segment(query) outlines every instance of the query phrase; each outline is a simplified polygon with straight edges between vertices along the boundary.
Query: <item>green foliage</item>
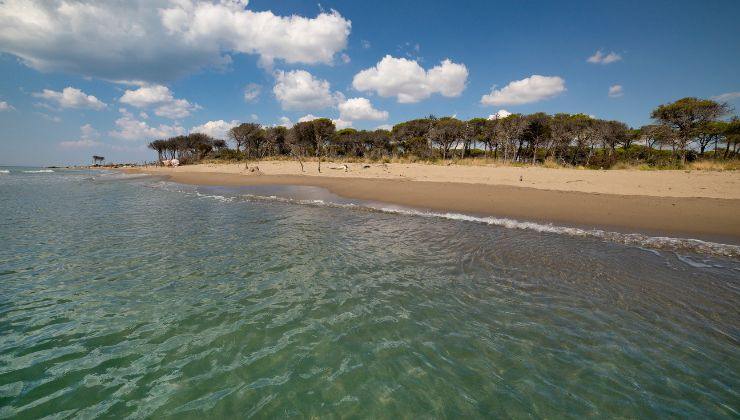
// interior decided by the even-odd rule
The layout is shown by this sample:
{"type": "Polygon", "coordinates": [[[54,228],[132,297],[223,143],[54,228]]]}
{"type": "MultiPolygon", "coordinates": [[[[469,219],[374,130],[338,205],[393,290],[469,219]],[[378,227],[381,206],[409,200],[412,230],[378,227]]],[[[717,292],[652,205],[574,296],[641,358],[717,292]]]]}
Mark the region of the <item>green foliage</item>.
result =
{"type": "Polygon", "coordinates": [[[740,121],[736,118],[728,122],[719,119],[731,109],[726,105],[708,99],[685,98],[675,102],[659,106],[651,114],[657,123],[633,129],[621,122],[597,119],[587,115],[560,113],[553,115],[538,113],[527,115],[513,114],[504,118],[459,120],[455,118],[430,116],[397,124],[390,130],[359,130],[352,128],[338,130],[330,119],[323,118],[297,123],[290,129],[283,127],[263,127],[255,123],[240,124],[229,131],[229,139],[235,143],[236,150],[228,149],[226,142],[198,133],[154,141],[148,145],[162,157],[177,157],[184,161],[195,161],[208,157],[225,160],[259,159],[265,156],[290,156],[299,160],[313,156],[320,162],[325,157],[376,161],[402,158],[432,162],[440,160],[482,157],[498,159],[513,164],[545,162],[552,166],[568,165],[595,168],[609,168],[617,164],[645,165],[649,167],[679,167],[698,158],[726,159],[737,157],[740,144],[740,121]]]}

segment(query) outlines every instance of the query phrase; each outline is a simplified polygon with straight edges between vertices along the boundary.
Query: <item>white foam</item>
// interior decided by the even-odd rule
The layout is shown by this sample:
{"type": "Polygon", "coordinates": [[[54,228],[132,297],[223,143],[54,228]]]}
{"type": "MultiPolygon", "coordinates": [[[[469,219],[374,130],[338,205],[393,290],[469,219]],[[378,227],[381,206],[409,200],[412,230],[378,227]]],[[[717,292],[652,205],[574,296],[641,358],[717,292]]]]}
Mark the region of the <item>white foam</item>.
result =
{"type": "MultiPolygon", "coordinates": [[[[240,197],[249,201],[263,201],[287,203],[324,207],[349,208],[415,217],[437,218],[483,224],[507,228],[580,237],[589,237],[641,248],[660,249],[675,251],[687,251],[736,258],[740,258],[740,246],[705,241],[697,239],[650,236],[637,233],[624,233],[608,231],[597,229],[587,229],[515,220],[507,218],[474,216],[458,213],[425,211],[399,207],[391,207],[383,205],[360,205],[352,203],[345,203],[327,202],[323,200],[304,200],[272,195],[268,196],[249,194],[244,194],[240,197]]],[[[238,198],[212,194],[205,194],[195,191],[176,189],[176,191],[203,198],[215,199],[224,202],[233,202],[238,198]]],[[[162,186],[171,184],[163,181],[162,186]]]]}
{"type": "Polygon", "coordinates": [[[50,169],[44,169],[40,170],[33,170],[23,171],[21,172],[28,173],[53,173],[54,171],[50,169]]]}
{"type": "Polygon", "coordinates": [[[521,221],[506,218],[486,217],[479,217],[455,213],[441,213],[392,208],[381,208],[380,210],[385,212],[425,217],[436,217],[454,220],[460,220],[504,227],[511,229],[522,229],[545,233],[565,234],[571,236],[592,237],[632,246],[647,246],[653,248],[676,250],[686,250],[731,257],[740,257],[740,246],[705,241],[697,239],[664,237],[655,237],[637,233],[623,233],[607,231],[596,229],[585,229],[521,221]]]}
{"type": "Polygon", "coordinates": [[[0,170],[0,173],[4,174],[8,174],[11,172],[8,170],[0,170]]]}

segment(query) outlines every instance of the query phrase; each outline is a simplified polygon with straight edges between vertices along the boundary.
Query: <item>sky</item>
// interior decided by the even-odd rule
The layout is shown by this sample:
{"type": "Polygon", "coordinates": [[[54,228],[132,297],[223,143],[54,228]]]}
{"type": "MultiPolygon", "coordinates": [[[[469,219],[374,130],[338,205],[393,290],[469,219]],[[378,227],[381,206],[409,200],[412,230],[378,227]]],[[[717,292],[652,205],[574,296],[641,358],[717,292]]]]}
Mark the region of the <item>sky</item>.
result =
{"type": "Polygon", "coordinates": [[[579,113],[623,121],[634,127],[650,123],[649,113],[656,106],[688,96],[716,98],[740,109],[740,1],[622,1],[618,2],[570,1],[321,1],[193,1],[189,0],[73,1],[2,0],[0,10],[0,165],[48,165],[87,164],[94,153],[114,162],[139,162],[156,158],[146,146],[151,140],[197,131],[223,138],[230,127],[241,122],[289,126],[298,121],[319,117],[333,118],[338,128],[374,129],[433,114],[465,119],[512,113],[557,112],[579,113]]]}

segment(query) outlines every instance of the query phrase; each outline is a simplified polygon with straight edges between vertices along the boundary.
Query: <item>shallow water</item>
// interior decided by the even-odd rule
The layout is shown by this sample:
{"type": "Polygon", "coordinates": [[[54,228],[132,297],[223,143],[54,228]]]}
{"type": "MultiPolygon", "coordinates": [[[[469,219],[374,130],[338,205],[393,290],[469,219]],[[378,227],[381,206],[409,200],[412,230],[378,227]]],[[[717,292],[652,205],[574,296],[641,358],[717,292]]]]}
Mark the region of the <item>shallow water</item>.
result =
{"type": "Polygon", "coordinates": [[[375,204],[351,202],[312,188],[231,189],[182,186],[157,180],[85,171],[27,172],[38,168],[0,168],[0,221],[0,417],[82,416],[135,417],[309,416],[426,417],[585,417],[737,417],[739,409],[740,261],[709,249],[500,223],[447,215],[420,215],[375,204]]]}

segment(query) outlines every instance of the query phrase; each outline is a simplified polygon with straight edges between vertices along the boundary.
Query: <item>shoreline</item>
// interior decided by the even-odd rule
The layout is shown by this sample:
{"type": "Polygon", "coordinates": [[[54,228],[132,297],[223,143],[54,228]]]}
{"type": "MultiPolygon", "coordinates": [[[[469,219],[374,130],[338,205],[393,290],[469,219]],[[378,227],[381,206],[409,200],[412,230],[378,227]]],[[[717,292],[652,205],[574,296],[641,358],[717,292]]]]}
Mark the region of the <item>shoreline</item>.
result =
{"type": "Polygon", "coordinates": [[[270,174],[243,172],[235,172],[225,165],[195,165],[176,168],[128,168],[119,170],[126,173],[142,173],[167,177],[171,181],[183,184],[232,187],[270,185],[288,185],[320,187],[344,198],[397,205],[429,211],[462,213],[475,216],[503,218],[587,229],[599,229],[625,233],[634,233],[711,241],[740,246],[740,199],[726,198],[610,194],[490,184],[361,177],[355,173],[350,176],[336,176],[336,171],[323,175],[304,175],[270,174]]]}

